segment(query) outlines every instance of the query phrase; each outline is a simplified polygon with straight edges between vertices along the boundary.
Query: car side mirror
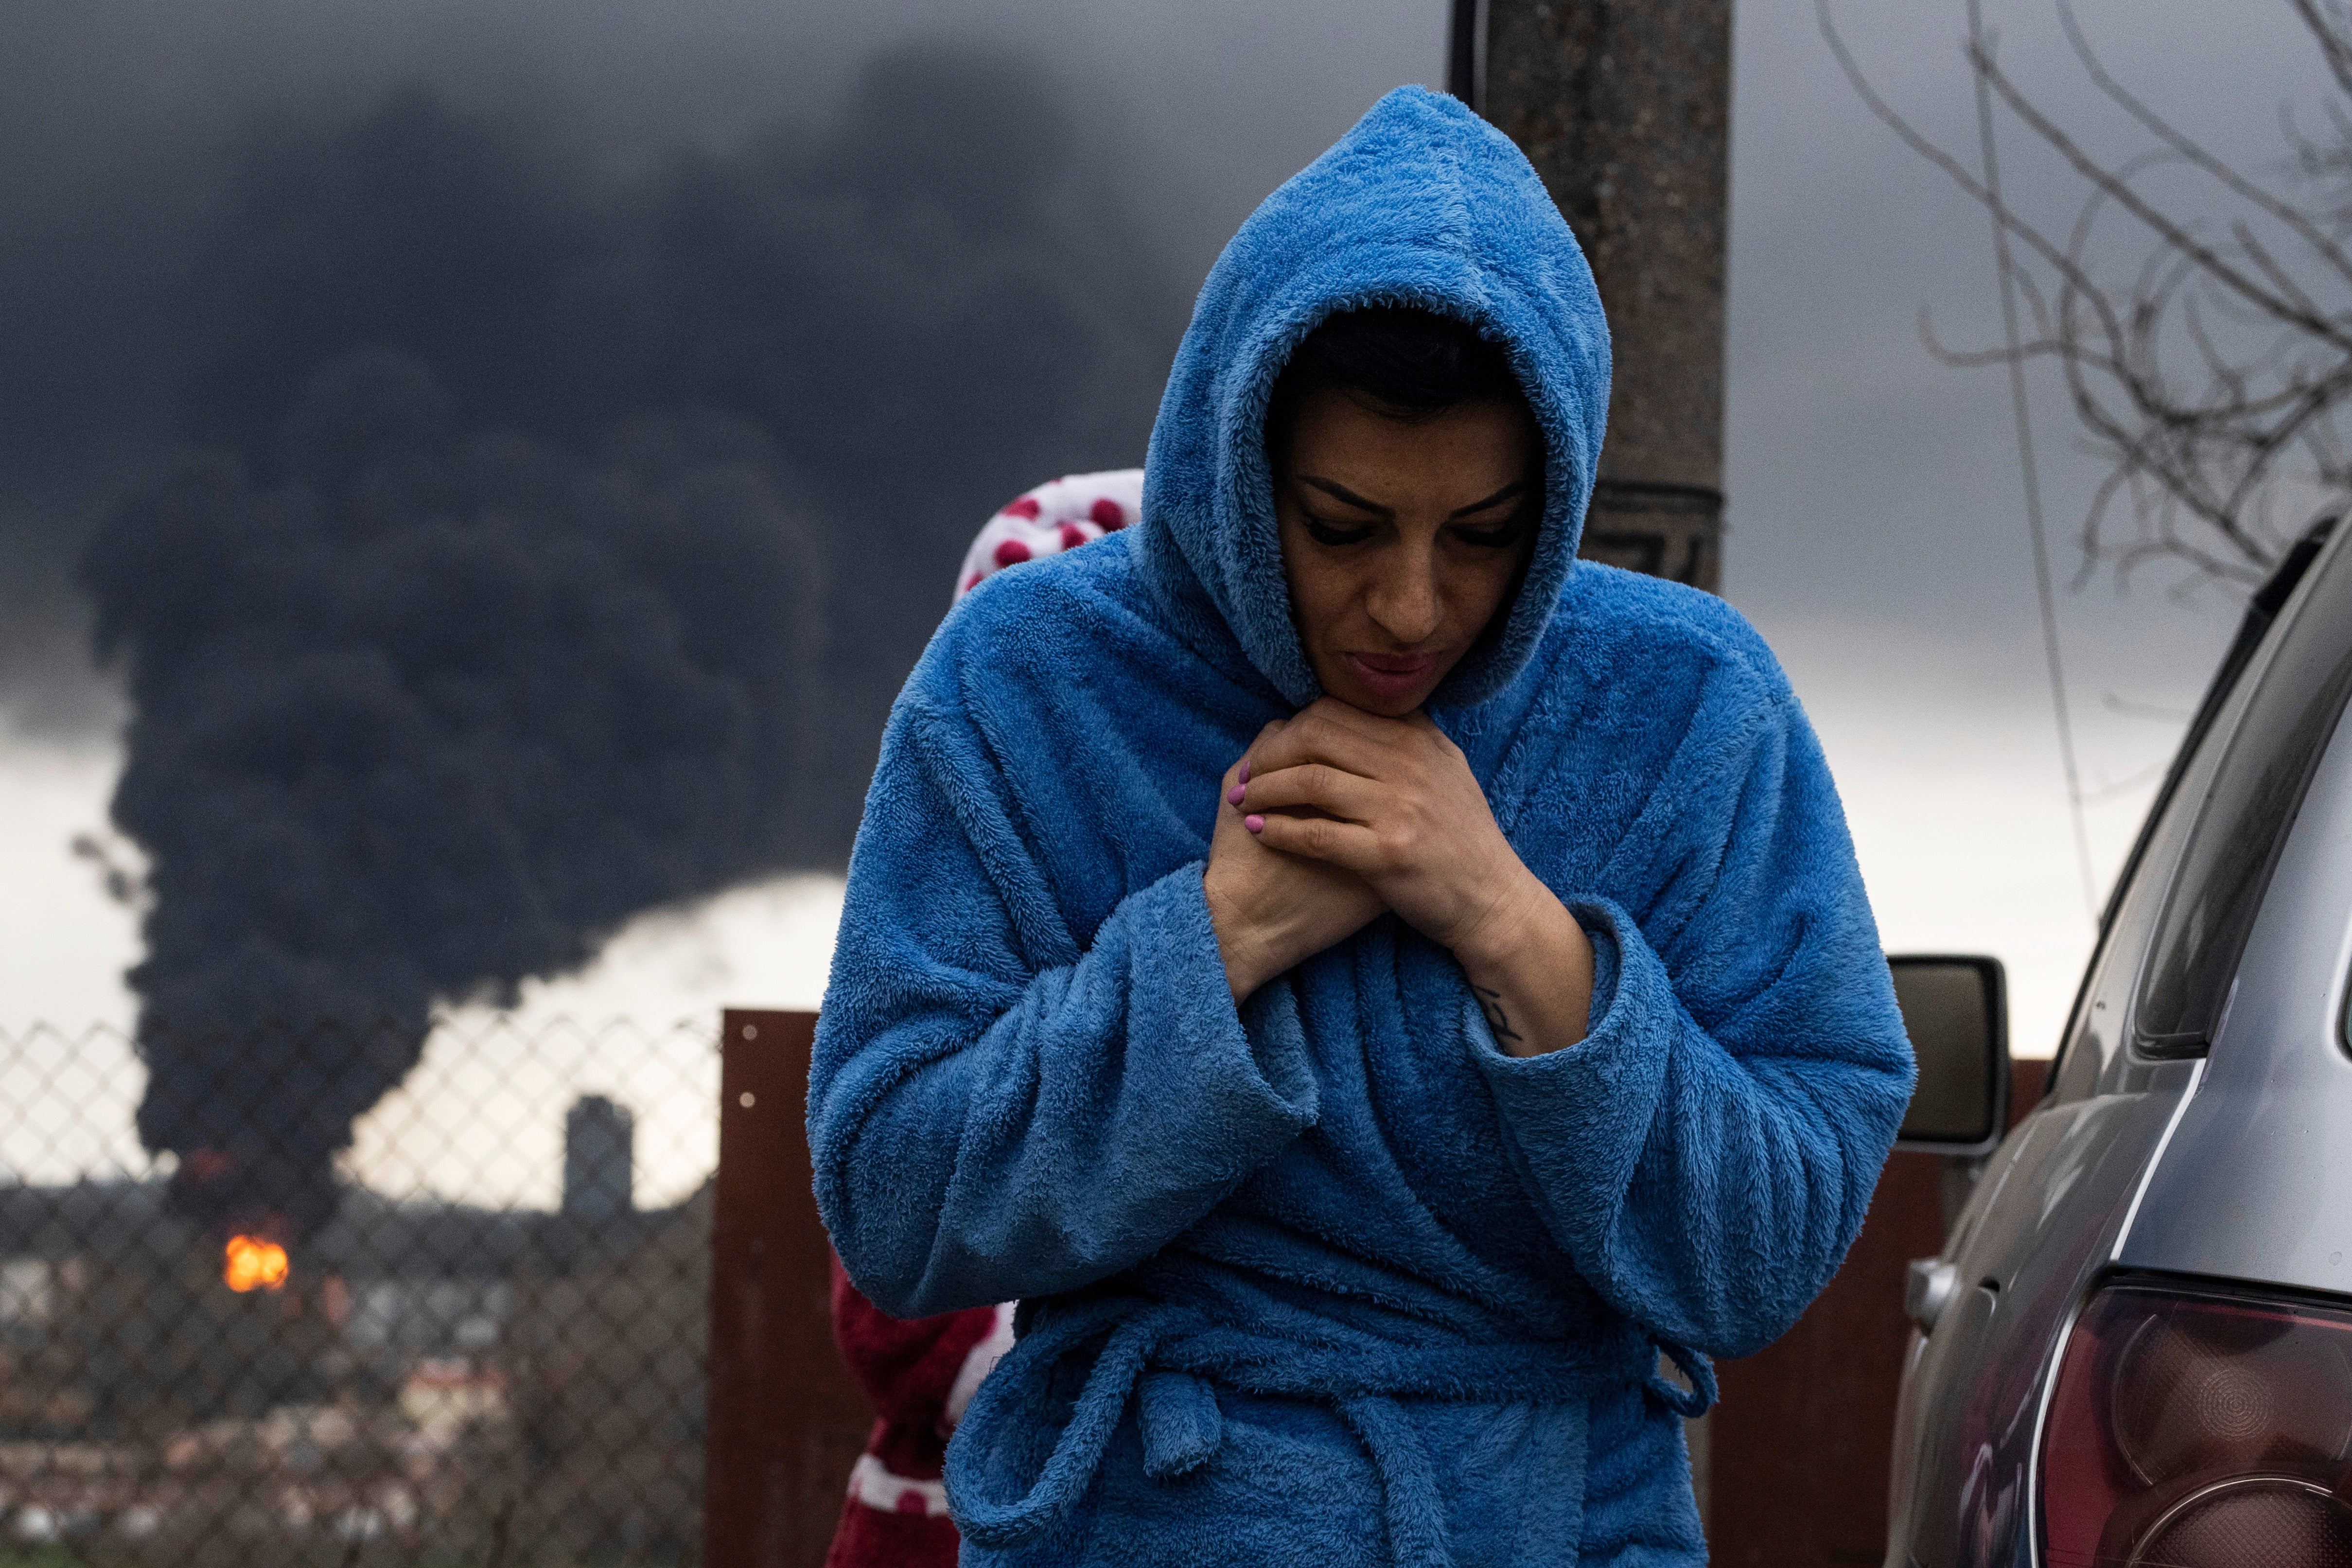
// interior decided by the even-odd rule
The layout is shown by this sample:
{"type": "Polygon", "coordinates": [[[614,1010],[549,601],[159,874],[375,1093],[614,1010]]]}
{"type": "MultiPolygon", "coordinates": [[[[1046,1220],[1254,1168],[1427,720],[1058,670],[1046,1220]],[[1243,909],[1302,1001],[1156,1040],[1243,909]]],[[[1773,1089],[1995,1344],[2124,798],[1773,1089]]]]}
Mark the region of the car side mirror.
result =
{"type": "Polygon", "coordinates": [[[1895,1146],[1901,1151],[1970,1156],[1990,1152],[2006,1133],[2010,1079],[2004,971],[1999,960],[1979,956],[1906,956],[1889,958],[1898,1004],[1916,1059],[1919,1079],[1895,1146]]]}

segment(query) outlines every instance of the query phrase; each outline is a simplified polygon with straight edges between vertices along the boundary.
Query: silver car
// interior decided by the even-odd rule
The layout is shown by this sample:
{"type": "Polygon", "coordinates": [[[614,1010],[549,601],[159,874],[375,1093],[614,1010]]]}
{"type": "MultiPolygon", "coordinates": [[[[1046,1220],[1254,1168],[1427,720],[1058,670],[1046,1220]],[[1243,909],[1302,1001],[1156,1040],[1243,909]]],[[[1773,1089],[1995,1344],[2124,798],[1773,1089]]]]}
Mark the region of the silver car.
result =
{"type": "Polygon", "coordinates": [[[2302,540],[2256,601],[2196,716],[2113,896],[2041,1104],[1995,1147],[1990,1108],[2006,1100],[1998,966],[1982,960],[1896,960],[1897,983],[1923,1070],[1905,1146],[1956,1153],[1974,1178],[1940,1258],[1913,1263],[1907,1305],[1915,1322],[1894,1439],[1887,1568],[2352,1568],[2352,1038],[2347,1038],[2347,977],[2352,945],[2352,525],[2302,540]]]}

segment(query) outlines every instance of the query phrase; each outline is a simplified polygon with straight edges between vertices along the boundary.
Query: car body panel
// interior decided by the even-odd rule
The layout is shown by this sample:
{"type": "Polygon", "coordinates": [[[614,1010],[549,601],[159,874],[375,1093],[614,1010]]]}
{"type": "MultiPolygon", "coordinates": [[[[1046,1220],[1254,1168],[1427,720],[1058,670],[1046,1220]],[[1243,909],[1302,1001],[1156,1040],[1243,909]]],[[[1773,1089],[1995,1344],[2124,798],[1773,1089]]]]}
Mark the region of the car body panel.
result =
{"type": "Polygon", "coordinates": [[[2126,868],[2067,1026],[2047,1097],[1987,1162],[1941,1255],[1957,1271],[1951,1303],[1928,1332],[1912,1337],[1893,1445],[1887,1568],[2024,1568],[2040,1561],[2036,1470],[2041,1428],[2060,1350],[2085,1298],[2120,1267],[2340,1293],[2352,1289],[2352,1051],[2347,1053],[2343,994],[2352,959],[2352,718],[2339,714],[2280,847],[2209,1048],[2189,1057],[2152,1058],[2136,1043],[2148,954],[2191,849],[2199,822],[2256,697],[2274,676],[2292,690],[2302,658],[2341,658],[2351,633],[2329,618],[2352,585],[2352,529],[2341,529],[2285,591],[2271,627],[2216,687],[2126,868]]]}
{"type": "Polygon", "coordinates": [[[1891,1524],[1895,1568],[1971,1568],[2027,1559],[2009,1554],[2032,1533],[2029,1485],[2047,1363],[2081,1297],[2083,1281],[2106,1266],[2143,1185],[2144,1175],[2200,1066],[2183,1061],[2137,1090],[2044,1106],[2011,1133],[1979,1184],[1984,1207],[1954,1228],[1962,1244],[1946,1256],[1958,1268],[1962,1289],[1932,1334],[1917,1337],[1899,1412],[1891,1524]]]}
{"type": "Polygon", "coordinates": [[[2352,961],[2352,723],[2340,719],[2284,850],[2241,965],[2203,1085],[2158,1165],[2119,1259],[2125,1266],[2326,1292],[2352,1294],[2352,1055],[2345,1047],[2344,978],[2352,961]]]}

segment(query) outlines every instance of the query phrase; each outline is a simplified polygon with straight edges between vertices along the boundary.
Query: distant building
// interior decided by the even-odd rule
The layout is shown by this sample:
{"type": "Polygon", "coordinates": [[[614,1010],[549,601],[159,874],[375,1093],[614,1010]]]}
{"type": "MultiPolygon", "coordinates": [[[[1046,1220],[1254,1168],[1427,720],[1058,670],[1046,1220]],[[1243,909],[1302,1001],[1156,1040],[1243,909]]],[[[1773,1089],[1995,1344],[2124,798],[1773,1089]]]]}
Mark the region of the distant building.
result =
{"type": "Polygon", "coordinates": [[[633,1212],[634,1116],[628,1110],[602,1095],[586,1095],[575,1101],[567,1113],[562,1212],[567,1215],[589,1223],[604,1222],[633,1212]]]}
{"type": "Polygon", "coordinates": [[[403,1383],[397,1395],[398,1407],[432,1447],[446,1449],[467,1426],[503,1422],[509,1415],[508,1381],[503,1370],[478,1366],[466,1357],[421,1359],[403,1383]]]}
{"type": "Polygon", "coordinates": [[[48,1324],[55,1314],[61,1275],[73,1267],[73,1260],[61,1264],[41,1257],[0,1258],[0,1329],[19,1324],[30,1327],[48,1324]]]}

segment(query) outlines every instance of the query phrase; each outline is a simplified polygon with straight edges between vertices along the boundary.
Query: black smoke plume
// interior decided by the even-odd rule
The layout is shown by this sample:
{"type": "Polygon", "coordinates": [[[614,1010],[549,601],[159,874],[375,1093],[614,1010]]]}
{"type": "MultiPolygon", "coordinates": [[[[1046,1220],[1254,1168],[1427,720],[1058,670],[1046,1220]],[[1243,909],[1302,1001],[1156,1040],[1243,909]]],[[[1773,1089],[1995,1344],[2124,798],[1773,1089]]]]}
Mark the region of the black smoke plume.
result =
{"type": "Polygon", "coordinates": [[[772,131],[734,152],[678,154],[625,180],[572,161],[528,115],[471,116],[405,89],[348,119],[255,125],[166,289],[173,429],[184,455],[110,510],[80,559],[101,653],[123,670],[133,714],[114,817],[151,860],[139,1043],[152,1074],[138,1124],[150,1147],[181,1152],[183,1198],[215,1218],[261,1209],[311,1225],[332,1205],[327,1173],[352,1123],[414,1065],[434,1006],[579,966],[630,915],[792,866],[840,863],[888,700],[944,607],[959,552],[982,517],[1017,489],[1063,471],[1137,462],[1182,306],[1108,199],[1085,192],[1053,88],[1014,63],[921,47],[877,61],[835,127],[772,131]]]}
{"type": "Polygon", "coordinates": [[[797,829],[820,716],[821,540],[764,435],[727,416],[639,420],[584,459],[517,436],[461,434],[446,394],[415,359],[377,352],[334,362],[313,377],[278,432],[278,479],[258,483],[226,459],[196,463],[115,511],[87,557],[102,647],[124,658],[135,716],[114,816],[150,855],[147,957],[131,974],[144,1005],[140,1042],[152,1073],[139,1127],[151,1145],[228,1153],[254,1206],[299,1209],[359,1115],[415,1064],[436,999],[509,993],[522,979],[579,965],[605,934],[639,910],[716,889],[817,850],[797,829]]]}

